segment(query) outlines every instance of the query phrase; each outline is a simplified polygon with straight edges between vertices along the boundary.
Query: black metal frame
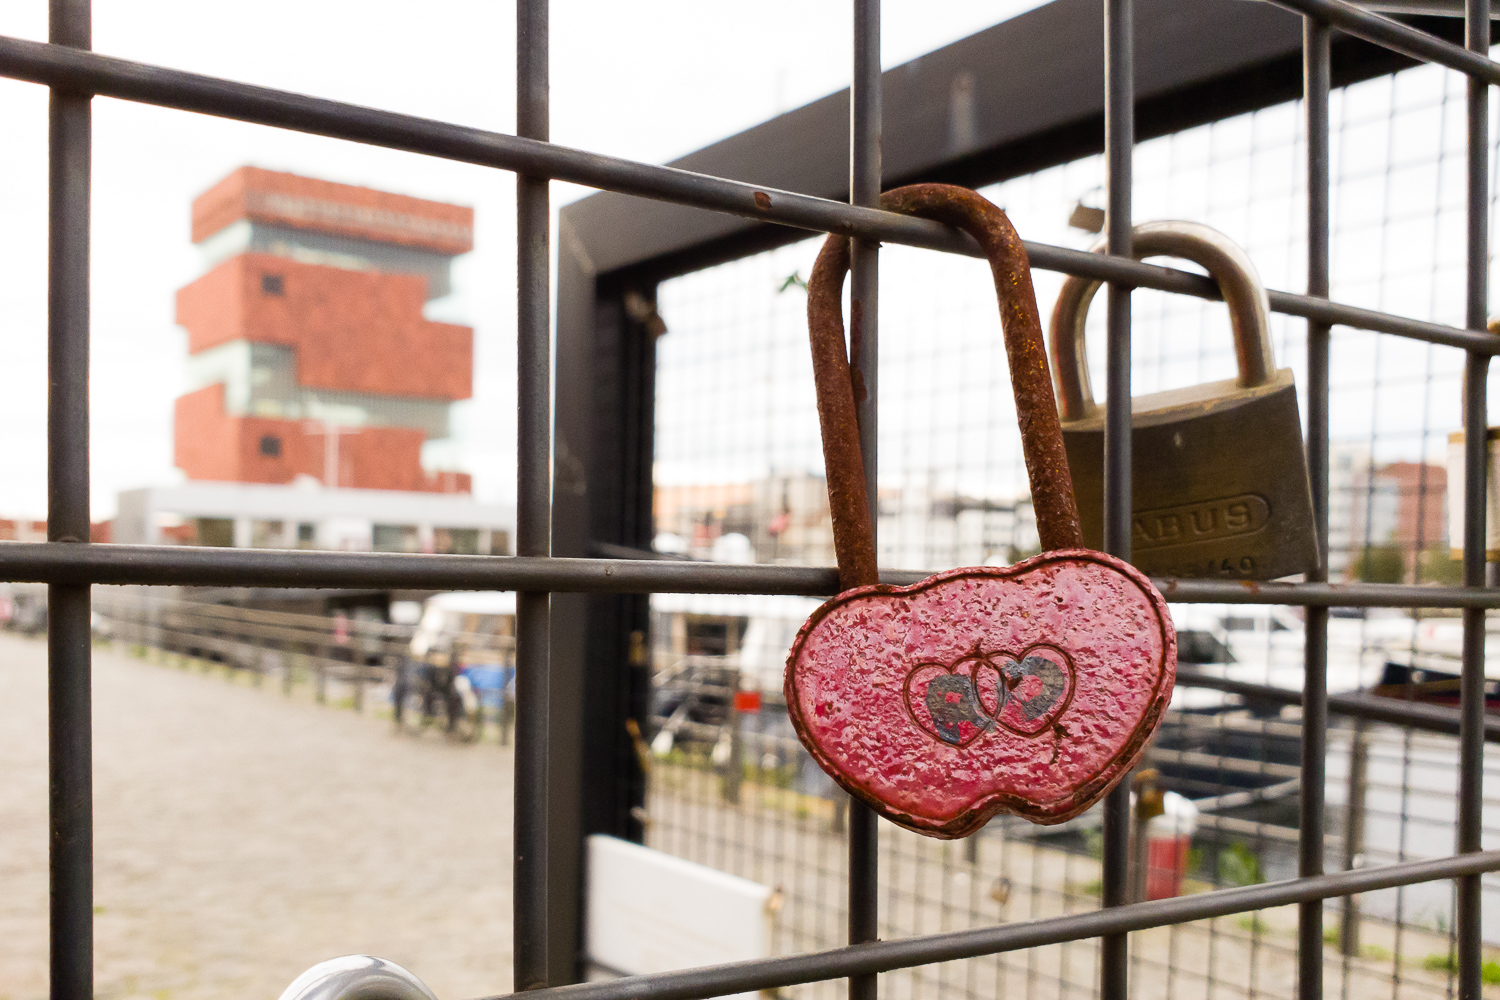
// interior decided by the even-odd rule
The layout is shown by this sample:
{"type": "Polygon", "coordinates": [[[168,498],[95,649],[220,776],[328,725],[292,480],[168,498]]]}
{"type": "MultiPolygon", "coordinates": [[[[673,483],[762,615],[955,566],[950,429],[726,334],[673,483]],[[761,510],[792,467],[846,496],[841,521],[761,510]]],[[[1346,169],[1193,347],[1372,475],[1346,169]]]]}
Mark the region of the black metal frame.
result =
{"type": "Polygon", "coordinates": [[[837,95],[664,168],[548,144],[546,0],[518,3],[518,135],[508,136],[91,54],[89,0],[52,0],[49,44],[0,37],[0,75],[45,84],[51,89],[49,272],[49,542],[0,547],[0,579],[49,582],[52,997],[79,1000],[93,995],[89,586],[94,583],[503,588],[519,590],[514,983],[575,997],[699,997],[851,976],[851,996],[873,997],[876,972],[1091,937],[1104,939],[1101,993],[1110,1000],[1127,996],[1126,934],[1135,929],[1300,902],[1300,996],[1321,995],[1321,899],[1428,880],[1457,878],[1460,995],[1480,996],[1479,874],[1500,869],[1500,852],[1479,851],[1483,743],[1498,734],[1483,716],[1483,612],[1500,604],[1500,591],[1484,588],[1486,371],[1500,340],[1485,333],[1487,254],[1487,100],[1500,66],[1488,58],[1490,0],[1466,0],[1462,46],[1444,19],[1402,25],[1339,0],[1275,0],[1307,21],[1244,0],[1105,0],[1101,33],[1098,0],[1061,0],[936,53],[911,69],[879,73],[879,0],[855,0],[853,99],[837,95]],[[595,830],[639,835],[630,811],[641,791],[622,720],[643,715],[644,667],[633,659],[650,591],[829,593],[837,586],[833,570],[595,559],[602,552],[646,548],[650,533],[654,332],[648,305],[659,279],[824,230],[856,236],[854,294],[864,309],[867,473],[873,483],[878,241],[975,254],[972,241],[940,225],[871,208],[885,184],[931,178],[981,184],[1103,148],[1109,168],[1109,256],[1029,244],[1033,265],[1110,281],[1106,547],[1129,555],[1129,290],[1139,286],[1217,298],[1205,278],[1128,260],[1131,151],[1136,138],[1292,97],[1300,80],[1308,120],[1309,277],[1307,294],[1272,292],[1273,309],[1309,320],[1309,453],[1319,525],[1326,547],[1328,344],[1333,323],[1467,349],[1464,588],[1159,581],[1172,601],[1300,604],[1309,607],[1300,879],[1124,906],[1124,793],[1107,804],[1104,909],[1062,918],[875,943],[874,823],[852,824],[849,946],[827,952],[569,987],[576,976],[582,834],[595,830]],[[99,94],[513,170],[518,176],[518,557],[511,558],[202,551],[88,544],[88,422],[90,98],[99,94]],[[1328,301],[1328,88],[1403,66],[1411,58],[1469,74],[1469,294],[1464,330],[1328,301]],[[1322,745],[1329,709],[1461,735],[1460,818],[1454,857],[1321,875],[1322,745]],[[1465,631],[1461,710],[1381,708],[1326,696],[1326,609],[1331,606],[1463,607],[1465,631]],[[927,136],[953,64],[977,67],[983,110],[970,144],[958,150],[927,136]],[[560,227],[555,423],[550,410],[548,180],[568,180],[614,191],[568,208],[560,227]],[[814,151],[798,140],[812,127],[829,140],[814,151]],[[849,121],[848,160],[835,140],[849,121]]]}

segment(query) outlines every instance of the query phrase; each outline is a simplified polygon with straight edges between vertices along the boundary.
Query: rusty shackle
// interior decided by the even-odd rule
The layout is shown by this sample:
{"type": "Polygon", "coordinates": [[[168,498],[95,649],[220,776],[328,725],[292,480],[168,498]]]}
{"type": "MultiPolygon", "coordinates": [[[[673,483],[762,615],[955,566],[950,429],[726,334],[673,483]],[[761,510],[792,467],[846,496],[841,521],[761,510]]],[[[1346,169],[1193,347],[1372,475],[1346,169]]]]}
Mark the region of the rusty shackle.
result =
{"type": "MultiPolygon", "coordinates": [[[[990,264],[995,285],[1039,537],[1044,549],[1083,548],[1083,539],[1048,364],[1048,360],[1025,247],[1003,211],[973,190],[952,185],[929,183],[896,188],[882,195],[881,209],[928,218],[962,229],[977,239],[990,264]]],[[[808,286],[808,319],[825,465],[841,589],[878,583],[874,535],[863,471],[853,380],[846,350],[841,291],[851,258],[849,238],[831,234],[817,257],[808,286]]]]}

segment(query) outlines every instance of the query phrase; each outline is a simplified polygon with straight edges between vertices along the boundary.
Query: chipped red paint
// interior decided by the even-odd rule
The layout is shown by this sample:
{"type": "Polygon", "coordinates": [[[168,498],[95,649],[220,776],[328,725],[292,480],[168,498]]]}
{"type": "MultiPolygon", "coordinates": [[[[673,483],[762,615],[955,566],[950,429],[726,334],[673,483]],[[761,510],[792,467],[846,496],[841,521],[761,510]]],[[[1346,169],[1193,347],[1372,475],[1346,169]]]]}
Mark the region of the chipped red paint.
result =
{"type": "Polygon", "coordinates": [[[1164,600],[1141,572],[1111,556],[1086,550],[1058,550],[1006,567],[980,567],[943,572],[910,587],[868,586],[845,592],[822,605],[802,628],[790,654],[785,680],[785,702],[807,750],[844,788],[902,826],[932,836],[951,839],[973,833],[999,811],[1047,824],[1062,822],[1086,810],[1136,764],[1170,699],[1176,664],[1175,632],[1164,600]],[[943,674],[960,680],[943,684],[942,698],[927,696],[934,681],[943,674]],[[1019,669],[1032,656],[1057,668],[1019,669]],[[948,719],[934,718],[933,704],[952,708],[948,719]],[[956,730],[956,742],[940,731],[945,720],[956,730]],[[1049,694],[1047,680],[1063,686],[1049,694]]]}

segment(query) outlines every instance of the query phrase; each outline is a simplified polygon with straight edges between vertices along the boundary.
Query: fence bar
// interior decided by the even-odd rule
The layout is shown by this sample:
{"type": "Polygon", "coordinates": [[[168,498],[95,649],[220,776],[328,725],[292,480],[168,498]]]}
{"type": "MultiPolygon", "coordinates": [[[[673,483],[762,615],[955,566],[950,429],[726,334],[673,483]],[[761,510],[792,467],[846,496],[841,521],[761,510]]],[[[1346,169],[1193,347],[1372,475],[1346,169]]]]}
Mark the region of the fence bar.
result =
{"type": "MultiPolygon", "coordinates": [[[[1299,791],[1299,876],[1308,877],[1324,874],[1325,795],[1328,710],[1327,676],[1329,611],[1325,606],[1307,609],[1304,639],[1304,692],[1302,702],[1301,776],[1299,791]]],[[[1330,27],[1309,16],[1303,21],[1304,89],[1308,215],[1308,295],[1327,298],[1329,290],[1329,155],[1330,27]]],[[[1327,580],[1329,504],[1329,373],[1330,329],[1326,323],[1308,322],[1308,432],[1306,457],[1310,474],[1320,564],[1307,578],[1318,583],[1327,580]]],[[[1302,1000],[1318,1000],[1323,994],[1323,907],[1320,899],[1300,903],[1298,915],[1298,997],[1302,1000]]]]}
{"type": "MultiPolygon", "coordinates": [[[[91,99],[87,93],[56,88],[49,97],[48,396],[48,537],[51,543],[86,547],[90,537],[89,430],[91,99]]],[[[92,771],[90,591],[86,582],[69,582],[49,586],[48,646],[50,881],[50,979],[52,1000],[91,1000],[93,993],[92,771]]],[[[91,44],[91,0],[50,0],[48,37],[58,45],[88,48],[91,44]]]]}
{"type": "MultiPolygon", "coordinates": [[[[0,35],[0,76],[57,86],[75,86],[97,94],[504,169],[522,171],[608,190],[698,207],[820,232],[831,232],[979,257],[983,254],[971,237],[932,221],[667,167],[640,163],[512,136],[98,55],[0,35]]],[[[1273,311],[1492,354],[1500,352],[1500,341],[1469,331],[1281,291],[1269,292],[1273,311]]],[[[1029,241],[1025,244],[1033,267],[1207,298],[1220,298],[1215,284],[1205,277],[1180,270],[1029,241]]]]}
{"type": "MultiPolygon", "coordinates": [[[[1107,388],[1104,457],[1104,550],[1128,561],[1131,557],[1132,492],[1131,333],[1131,286],[1114,282],[1108,285],[1107,314],[1107,388]]],[[[1131,256],[1132,226],[1132,169],[1134,134],[1133,0],[1104,0],[1105,95],[1105,155],[1107,175],[1107,234],[1109,254],[1127,258],[1131,256]]],[[[1106,908],[1130,901],[1130,782],[1127,775],[1104,800],[1101,903],[1106,908]]],[[[1104,937],[1101,943],[1100,990],[1101,1000],[1126,1000],[1128,993],[1128,937],[1121,933],[1104,937]]]]}
{"type": "Polygon", "coordinates": [[[1296,903],[1500,870],[1500,850],[1437,859],[1370,867],[1309,878],[1287,880],[1087,911],[1058,917],[846,947],[798,955],[551,988],[534,994],[526,1000],[691,1000],[781,987],[997,954],[1223,916],[1296,903]]]}
{"type": "MultiPolygon", "coordinates": [[[[1454,708],[1359,692],[1329,695],[1326,702],[1330,714],[1458,737],[1461,729],[1461,713],[1454,708]]],[[[1242,681],[1206,674],[1201,671],[1178,669],[1178,687],[1200,687],[1238,695],[1250,699],[1288,705],[1303,705],[1302,692],[1259,683],[1242,681]]],[[[1500,742],[1500,718],[1486,717],[1484,729],[1485,742],[1500,742]]]]}
{"type": "MultiPolygon", "coordinates": [[[[853,0],[853,69],[850,93],[850,205],[878,207],[882,187],[881,14],[880,0],[853,0]]],[[[878,241],[855,239],[852,246],[850,328],[850,358],[864,392],[856,392],[856,411],[872,533],[878,528],[878,241]]],[[[878,818],[874,811],[858,800],[850,798],[848,821],[848,943],[868,943],[878,938],[878,818]]],[[[874,974],[850,977],[848,992],[849,1000],[876,1000],[877,980],[874,974]]]]}
{"type": "MultiPolygon", "coordinates": [[[[1486,626],[1483,610],[1464,610],[1460,706],[1461,719],[1457,851],[1472,852],[1481,849],[1485,702],[1484,650],[1486,626]]],[[[1489,88],[1471,76],[1467,90],[1467,284],[1466,325],[1477,331],[1485,330],[1489,276],[1488,197],[1489,88]]],[[[1485,583],[1486,553],[1486,496],[1488,475],[1487,400],[1488,356],[1470,353],[1466,363],[1463,417],[1465,433],[1464,544],[1463,568],[1465,585],[1479,587],[1485,583]]],[[[1456,924],[1459,995],[1464,1000],[1477,1000],[1482,994],[1481,887],[1478,875],[1458,880],[1456,924]]],[[[1490,0],[1466,0],[1466,48],[1477,53],[1488,53],[1490,43],[1490,0]]]]}
{"type": "MultiPolygon", "coordinates": [[[[537,557],[503,557],[289,550],[218,549],[190,546],[93,545],[0,542],[0,581],[163,586],[243,586],[318,589],[374,586],[415,589],[541,591],[572,593],[705,593],[831,595],[839,590],[836,568],[703,563],[690,561],[537,557]]],[[[1385,584],[1273,583],[1157,578],[1153,582],[1170,602],[1319,607],[1500,608],[1500,588],[1385,584]]],[[[929,572],[885,569],[881,581],[902,586],[921,581],[929,572]]]]}
{"type": "Polygon", "coordinates": [[[1461,47],[1382,15],[1371,12],[1345,0],[1270,0],[1275,4],[1328,23],[1346,33],[1424,62],[1431,62],[1468,74],[1471,78],[1494,84],[1500,83],[1500,65],[1486,57],[1488,48],[1477,49],[1471,44],[1461,47]]]}
{"type": "MultiPolygon", "coordinates": [[[[550,622],[550,595],[544,590],[525,590],[517,594],[516,692],[517,706],[514,794],[514,851],[513,892],[514,983],[517,991],[544,987],[548,981],[548,773],[550,622]]],[[[548,178],[522,173],[517,176],[517,309],[518,444],[517,553],[526,557],[547,557],[550,552],[551,508],[550,461],[550,195],[548,178]]],[[[517,7],[517,133],[530,139],[547,141],[549,134],[548,0],[519,0],[517,7]]]]}

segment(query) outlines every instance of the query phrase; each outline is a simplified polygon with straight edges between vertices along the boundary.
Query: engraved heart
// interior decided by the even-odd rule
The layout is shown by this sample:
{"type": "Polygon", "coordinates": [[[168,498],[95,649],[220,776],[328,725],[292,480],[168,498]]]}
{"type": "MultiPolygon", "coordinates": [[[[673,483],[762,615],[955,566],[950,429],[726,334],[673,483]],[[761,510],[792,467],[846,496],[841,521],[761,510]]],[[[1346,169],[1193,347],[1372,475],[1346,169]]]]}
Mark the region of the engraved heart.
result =
{"type": "Polygon", "coordinates": [[[1062,651],[1046,645],[1038,645],[1005,662],[1001,670],[1006,696],[996,720],[1014,732],[1024,735],[1037,735],[1051,728],[1054,721],[1067,707],[1073,694],[1074,674],[1070,657],[1062,651]]]}
{"type": "Polygon", "coordinates": [[[1001,672],[990,659],[982,656],[968,656],[949,666],[932,663],[920,664],[908,674],[905,683],[905,699],[913,720],[934,738],[953,746],[966,746],[982,734],[993,729],[996,721],[993,709],[986,711],[986,704],[993,706],[1003,699],[1001,672]]]}
{"type": "Polygon", "coordinates": [[[849,792],[906,828],[941,838],[965,836],[1002,810],[1042,823],[1060,823],[1086,810],[1135,765],[1170,698],[1176,666],[1175,634],[1165,601],[1140,572],[1110,555],[1075,549],[1048,552],[1011,567],[980,567],[943,572],[910,587],[872,586],[852,589],[823,604],[802,628],[789,656],[784,686],[788,709],[800,738],[814,759],[849,792]]]}
{"type": "Polygon", "coordinates": [[[1017,656],[1000,653],[976,653],[947,666],[933,663],[921,663],[907,675],[905,686],[907,708],[915,722],[936,739],[953,746],[963,747],[999,725],[1021,735],[1036,735],[1047,730],[1066,707],[1072,695],[1073,673],[1067,654],[1041,644],[1017,656]]]}

